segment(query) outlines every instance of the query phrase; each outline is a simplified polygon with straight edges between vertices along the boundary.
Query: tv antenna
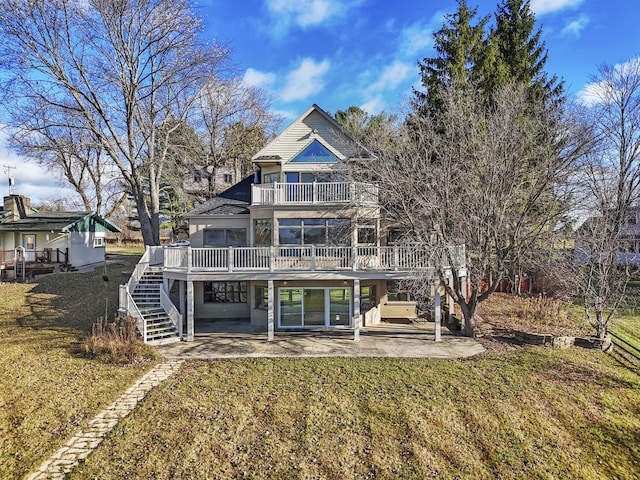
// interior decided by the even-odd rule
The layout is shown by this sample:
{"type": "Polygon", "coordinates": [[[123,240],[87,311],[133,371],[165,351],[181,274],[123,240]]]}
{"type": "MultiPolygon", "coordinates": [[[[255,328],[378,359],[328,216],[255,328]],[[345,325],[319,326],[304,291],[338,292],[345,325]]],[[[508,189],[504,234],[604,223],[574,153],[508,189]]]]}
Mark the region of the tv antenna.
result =
{"type": "Polygon", "coordinates": [[[11,176],[11,170],[16,169],[17,169],[17,167],[9,165],[3,164],[2,166],[4,170],[4,173],[7,174],[9,183],[9,195],[12,195],[12,188],[14,184],[14,180],[11,176]]]}

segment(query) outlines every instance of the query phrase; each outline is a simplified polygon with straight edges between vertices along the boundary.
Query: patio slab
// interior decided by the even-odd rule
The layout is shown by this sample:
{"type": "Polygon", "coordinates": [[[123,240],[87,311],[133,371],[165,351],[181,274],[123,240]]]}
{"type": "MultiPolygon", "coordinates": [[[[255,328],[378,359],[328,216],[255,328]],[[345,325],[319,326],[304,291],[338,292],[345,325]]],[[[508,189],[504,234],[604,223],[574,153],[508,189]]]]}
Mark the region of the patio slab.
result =
{"type": "Polygon", "coordinates": [[[253,329],[245,323],[223,322],[212,322],[197,328],[194,342],[178,342],[157,347],[161,355],[168,359],[196,359],[282,357],[394,357],[417,358],[461,358],[476,355],[485,351],[484,347],[473,339],[455,334],[443,327],[440,342],[435,342],[434,324],[429,322],[408,325],[385,324],[361,329],[359,341],[353,341],[353,332],[349,330],[275,331],[274,341],[267,341],[267,333],[253,329]]]}

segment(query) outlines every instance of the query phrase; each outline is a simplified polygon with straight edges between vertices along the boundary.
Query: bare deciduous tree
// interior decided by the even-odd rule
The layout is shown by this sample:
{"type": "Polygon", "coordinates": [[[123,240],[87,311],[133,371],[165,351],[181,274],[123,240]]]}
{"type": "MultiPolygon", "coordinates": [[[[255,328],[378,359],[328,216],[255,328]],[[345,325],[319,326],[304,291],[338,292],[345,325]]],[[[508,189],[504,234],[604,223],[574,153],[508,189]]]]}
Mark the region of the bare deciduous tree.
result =
{"type": "Polygon", "coordinates": [[[201,141],[206,147],[204,165],[212,169],[213,177],[215,177],[215,170],[223,166],[230,161],[238,161],[243,176],[252,168],[250,160],[252,155],[257,152],[276,131],[281,122],[281,118],[270,111],[270,100],[262,89],[244,84],[241,78],[234,77],[229,79],[212,78],[204,84],[193,110],[190,119],[201,141]]]}
{"type": "MultiPolygon", "coordinates": [[[[531,105],[524,86],[508,85],[498,89],[489,105],[478,93],[471,90],[462,95],[450,90],[441,96],[445,107],[440,115],[411,118],[392,150],[380,153],[377,159],[365,162],[358,174],[379,183],[383,208],[388,219],[406,229],[408,241],[422,243],[438,250],[437,272],[446,291],[462,309],[464,334],[475,336],[475,313],[477,305],[492,294],[511,263],[540,241],[541,237],[553,229],[566,211],[567,199],[562,188],[571,172],[580,147],[561,121],[559,112],[531,105]],[[462,244],[466,247],[466,262],[457,261],[450,246],[462,244]],[[459,279],[466,267],[468,290],[459,279]],[[447,264],[452,266],[453,280],[447,283],[447,264]]],[[[423,279],[411,285],[413,290],[427,287],[423,279]]]]}
{"type": "Polygon", "coordinates": [[[583,298],[585,315],[601,339],[606,336],[610,320],[625,297],[626,287],[631,274],[638,266],[640,259],[638,248],[638,201],[640,197],[640,59],[616,66],[603,66],[582,100],[588,104],[584,119],[593,129],[595,148],[583,159],[580,179],[585,189],[589,217],[577,231],[576,248],[577,273],[580,281],[580,292],[583,298]]]}
{"type": "MultiPolygon", "coordinates": [[[[108,217],[117,209],[126,198],[118,175],[109,159],[105,157],[104,150],[99,140],[95,138],[87,128],[82,128],[79,124],[73,125],[69,116],[57,122],[53,119],[57,112],[38,108],[24,116],[23,128],[15,132],[10,140],[13,148],[21,154],[35,160],[41,165],[51,171],[60,170],[67,182],[73,187],[80,197],[84,210],[103,214],[108,217]]],[[[66,203],[73,203],[70,198],[66,203]]],[[[31,103],[31,108],[36,105],[31,103]]]]}
{"type": "Polygon", "coordinates": [[[35,0],[27,2],[20,0],[0,0],[0,62],[7,79],[2,85],[3,98],[12,126],[18,129],[39,130],[38,126],[25,115],[35,103],[57,113],[53,117],[57,123],[66,117],[83,119],[80,125],[76,122],[48,125],[83,129],[95,139],[122,177],[122,183],[135,202],[145,244],[159,245],[160,206],[159,195],[167,149],[156,145],[168,145],[159,137],[171,134],[166,124],[177,125],[186,118],[206,79],[213,77],[220,62],[226,58],[227,50],[216,45],[206,46],[199,41],[200,20],[195,16],[189,0],[35,0]]]}

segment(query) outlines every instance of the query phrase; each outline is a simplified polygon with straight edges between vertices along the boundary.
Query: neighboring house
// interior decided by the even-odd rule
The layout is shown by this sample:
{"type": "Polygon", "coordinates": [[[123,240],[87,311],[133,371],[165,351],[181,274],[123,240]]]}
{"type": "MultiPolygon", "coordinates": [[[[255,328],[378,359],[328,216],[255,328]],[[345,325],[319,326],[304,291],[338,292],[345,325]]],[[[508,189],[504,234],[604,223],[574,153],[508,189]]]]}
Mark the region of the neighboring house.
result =
{"type": "Polygon", "coordinates": [[[363,150],[333,118],[314,104],[278,136],[254,156],[255,175],[240,182],[186,214],[189,225],[190,246],[152,247],[148,249],[127,286],[122,286],[120,299],[121,313],[134,314],[146,341],[181,338],[192,340],[198,325],[218,320],[248,322],[267,331],[269,340],[278,329],[353,329],[356,339],[361,326],[375,325],[386,319],[415,319],[417,306],[405,292],[398,292],[397,282],[417,273],[427,281],[438,281],[431,263],[430,252],[422,246],[390,245],[387,239],[395,237],[393,231],[388,232],[381,214],[376,185],[344,181],[338,170],[349,160],[372,161],[360,158],[363,150]]]}
{"type": "Polygon", "coordinates": [[[29,198],[19,195],[11,195],[4,198],[4,204],[0,214],[0,250],[2,254],[0,265],[3,277],[11,275],[15,277],[56,270],[62,268],[67,269],[105,261],[105,236],[110,232],[119,232],[119,228],[97,214],[82,212],[39,212],[31,207],[29,198]]]}
{"type": "MultiPolygon", "coordinates": [[[[576,231],[574,242],[574,258],[582,262],[598,258],[608,251],[610,247],[601,240],[608,238],[600,233],[606,226],[598,216],[592,216],[585,220],[576,231]]],[[[640,208],[632,207],[621,226],[614,246],[616,257],[616,262],[620,265],[640,265],[640,208]]]]}
{"type": "Polygon", "coordinates": [[[220,193],[241,180],[241,169],[239,159],[231,159],[216,168],[209,166],[194,166],[186,168],[183,183],[183,189],[185,193],[199,197],[205,198],[209,198],[213,195],[220,193]]]}

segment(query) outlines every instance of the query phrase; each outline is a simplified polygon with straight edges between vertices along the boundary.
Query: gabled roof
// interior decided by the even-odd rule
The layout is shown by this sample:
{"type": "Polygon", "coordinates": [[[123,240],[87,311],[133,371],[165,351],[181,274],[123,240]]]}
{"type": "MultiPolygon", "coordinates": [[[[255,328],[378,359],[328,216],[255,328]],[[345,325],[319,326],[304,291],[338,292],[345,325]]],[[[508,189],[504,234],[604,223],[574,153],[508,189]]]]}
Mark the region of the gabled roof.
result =
{"type": "Polygon", "coordinates": [[[14,220],[9,220],[6,218],[0,220],[0,232],[6,231],[13,232],[70,232],[74,231],[79,232],[90,231],[121,232],[118,227],[99,215],[89,212],[40,212],[34,211],[26,217],[14,220]]]}
{"type": "Polygon", "coordinates": [[[318,163],[336,162],[350,158],[365,150],[344,127],[339,124],[335,119],[316,104],[313,104],[253,157],[252,161],[257,164],[276,163],[287,163],[296,158],[312,145],[319,143],[330,154],[318,157],[318,163]]]}
{"type": "Polygon", "coordinates": [[[253,182],[253,174],[214,197],[199,205],[183,216],[188,217],[202,215],[238,215],[249,214],[249,208],[251,201],[251,186],[253,182]]]}

